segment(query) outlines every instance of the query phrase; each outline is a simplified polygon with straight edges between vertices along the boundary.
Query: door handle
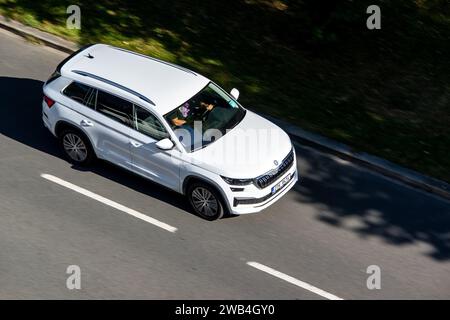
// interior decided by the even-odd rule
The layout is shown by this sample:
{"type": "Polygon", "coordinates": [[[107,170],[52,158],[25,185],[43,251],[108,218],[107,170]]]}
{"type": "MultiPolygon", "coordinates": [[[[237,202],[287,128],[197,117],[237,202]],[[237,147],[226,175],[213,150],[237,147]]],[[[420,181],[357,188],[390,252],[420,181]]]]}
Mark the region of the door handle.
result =
{"type": "Polygon", "coordinates": [[[143,144],[135,141],[130,141],[131,145],[136,148],[143,146],[141,145],[143,144]]]}
{"type": "Polygon", "coordinates": [[[80,123],[81,126],[86,127],[90,127],[94,126],[93,122],[92,122],[88,120],[82,120],[80,123]]]}

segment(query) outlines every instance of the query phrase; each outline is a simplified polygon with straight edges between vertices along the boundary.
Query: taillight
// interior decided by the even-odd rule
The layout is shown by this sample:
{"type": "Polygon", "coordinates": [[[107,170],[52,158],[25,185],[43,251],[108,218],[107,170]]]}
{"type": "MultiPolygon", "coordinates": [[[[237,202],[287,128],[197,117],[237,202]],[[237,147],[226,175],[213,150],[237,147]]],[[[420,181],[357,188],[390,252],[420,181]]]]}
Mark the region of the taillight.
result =
{"type": "Polygon", "coordinates": [[[44,100],[49,108],[51,108],[54,104],[56,102],[45,95],[44,96],[44,100]]]}

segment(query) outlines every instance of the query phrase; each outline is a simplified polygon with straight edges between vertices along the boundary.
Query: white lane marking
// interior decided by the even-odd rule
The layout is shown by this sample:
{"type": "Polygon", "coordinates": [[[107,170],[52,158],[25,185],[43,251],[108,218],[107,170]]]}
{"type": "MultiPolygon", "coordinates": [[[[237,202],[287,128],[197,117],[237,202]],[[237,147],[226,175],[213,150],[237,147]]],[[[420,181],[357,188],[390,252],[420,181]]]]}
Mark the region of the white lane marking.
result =
{"type": "Polygon", "coordinates": [[[165,230],[173,233],[177,231],[177,228],[169,225],[156,219],[152,218],[137,211],[129,208],[118,203],[96,194],[90,191],[75,185],[71,183],[54,176],[47,174],[41,174],[41,177],[45,179],[65,187],[90,198],[98,201],[109,206],[142,220],[161,228],[165,230]]]}
{"type": "Polygon", "coordinates": [[[343,300],[343,299],[307,283],[292,277],[269,267],[261,264],[257,262],[247,262],[247,265],[251,266],[257,269],[267,273],[278,278],[295,285],[309,291],[326,298],[330,300],[343,300]]]}

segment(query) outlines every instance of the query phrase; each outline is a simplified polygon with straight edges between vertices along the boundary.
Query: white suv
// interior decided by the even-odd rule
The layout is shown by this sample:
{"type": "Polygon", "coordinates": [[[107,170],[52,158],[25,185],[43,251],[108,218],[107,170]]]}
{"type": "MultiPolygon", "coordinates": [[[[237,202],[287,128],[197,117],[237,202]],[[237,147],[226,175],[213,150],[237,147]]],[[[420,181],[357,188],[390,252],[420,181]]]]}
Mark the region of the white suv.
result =
{"type": "Polygon", "coordinates": [[[97,44],[82,48],[60,63],[55,72],[43,86],[44,96],[42,107],[44,124],[59,140],[66,157],[75,164],[86,165],[96,158],[100,158],[127,169],[186,196],[197,214],[208,220],[219,219],[224,213],[241,214],[257,212],[268,207],[291,189],[298,179],[295,152],[289,137],[284,131],[267,120],[244,108],[237,102],[239,93],[235,88],[229,94],[205,77],[185,68],[123,49],[102,44],[97,44]]]}

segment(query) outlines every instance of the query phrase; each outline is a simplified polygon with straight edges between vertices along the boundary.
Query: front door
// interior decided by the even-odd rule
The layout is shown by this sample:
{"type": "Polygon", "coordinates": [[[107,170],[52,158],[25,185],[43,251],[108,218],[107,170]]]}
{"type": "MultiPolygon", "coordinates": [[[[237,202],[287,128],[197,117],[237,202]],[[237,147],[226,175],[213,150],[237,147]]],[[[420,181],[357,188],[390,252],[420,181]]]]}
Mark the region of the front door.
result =
{"type": "Polygon", "coordinates": [[[134,107],[134,125],[137,131],[130,142],[131,147],[132,163],[134,170],[154,181],[176,191],[180,191],[180,169],[181,163],[180,159],[181,153],[176,147],[170,150],[161,150],[155,144],[160,140],[169,137],[169,135],[164,127],[158,119],[150,112],[136,105],[134,107]]]}

